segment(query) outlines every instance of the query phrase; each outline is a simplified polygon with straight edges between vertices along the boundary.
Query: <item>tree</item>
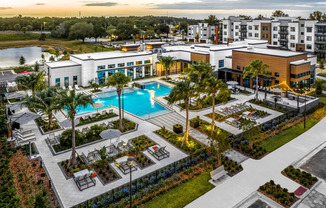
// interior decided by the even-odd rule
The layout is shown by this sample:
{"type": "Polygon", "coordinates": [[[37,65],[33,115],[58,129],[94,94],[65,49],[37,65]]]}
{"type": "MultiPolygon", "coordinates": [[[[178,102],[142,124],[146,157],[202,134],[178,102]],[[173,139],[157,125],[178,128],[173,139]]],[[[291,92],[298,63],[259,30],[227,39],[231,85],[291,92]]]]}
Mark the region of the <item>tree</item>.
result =
{"type": "Polygon", "coordinates": [[[159,56],[158,59],[159,63],[161,64],[162,68],[165,73],[166,77],[166,81],[168,78],[168,74],[171,67],[175,64],[175,60],[174,57],[170,56],[159,56]]]}
{"type": "Polygon", "coordinates": [[[214,130],[209,138],[210,142],[210,149],[212,153],[212,154],[217,156],[217,166],[221,166],[222,164],[222,154],[226,152],[231,149],[232,140],[228,137],[227,133],[222,131],[218,128],[219,129],[214,130]]]}
{"type": "Polygon", "coordinates": [[[2,114],[0,116],[0,136],[2,136],[6,134],[6,135],[8,134],[7,121],[6,117],[4,112],[2,112],[2,114]]]}
{"type": "Polygon", "coordinates": [[[20,24],[15,24],[14,27],[15,32],[16,31],[20,31],[21,29],[21,28],[20,24]]]}
{"type": "Polygon", "coordinates": [[[258,20],[263,20],[264,18],[264,16],[260,14],[257,16],[258,17],[254,19],[258,20]]]}
{"type": "Polygon", "coordinates": [[[325,65],[325,60],[323,59],[320,60],[319,68],[323,70],[325,68],[324,63],[325,65]]]}
{"type": "Polygon", "coordinates": [[[170,29],[168,25],[164,24],[160,24],[156,26],[155,31],[159,31],[158,30],[162,33],[164,34],[164,32],[167,36],[168,38],[170,30],[170,29]]]}
{"type": "Polygon", "coordinates": [[[309,18],[311,20],[316,20],[320,21],[325,20],[325,16],[326,16],[324,12],[324,14],[320,11],[315,11],[312,13],[310,13],[309,18]]]}
{"type": "Polygon", "coordinates": [[[276,10],[272,13],[272,17],[288,17],[289,15],[285,13],[281,10],[276,10]]]}
{"type": "MultiPolygon", "coordinates": [[[[212,123],[211,134],[212,136],[215,126],[215,101],[217,93],[221,88],[226,88],[227,90],[227,87],[224,83],[223,85],[223,81],[212,76],[204,80],[206,87],[206,92],[212,95],[212,123]]],[[[221,97],[223,98],[222,102],[226,103],[228,101],[228,97],[225,101],[224,98],[225,97],[221,97]]]]}
{"type": "Polygon", "coordinates": [[[39,72],[39,65],[37,61],[36,61],[34,66],[34,70],[35,72],[39,72]]]}
{"type": "Polygon", "coordinates": [[[28,30],[27,27],[22,27],[21,30],[25,35],[28,30]]]}
{"type": "Polygon", "coordinates": [[[253,146],[253,142],[257,139],[261,137],[262,133],[260,128],[259,126],[255,126],[257,125],[256,121],[248,119],[243,119],[239,126],[239,129],[244,131],[244,136],[249,142],[249,147],[251,147],[253,146]]]}
{"type": "Polygon", "coordinates": [[[93,37],[95,38],[95,42],[97,42],[98,38],[103,37],[101,36],[105,36],[106,32],[106,29],[100,24],[96,24],[94,28],[93,37]]]}
{"type": "Polygon", "coordinates": [[[44,80],[44,71],[41,71],[37,73],[31,73],[27,75],[19,76],[16,78],[16,82],[22,87],[27,90],[31,90],[33,94],[38,90],[41,90],[45,88],[46,87],[46,83],[44,80]]]}
{"type": "Polygon", "coordinates": [[[259,82],[258,84],[259,78],[258,80],[259,75],[268,75],[266,71],[267,68],[269,68],[269,66],[265,64],[263,64],[263,62],[256,59],[257,60],[252,60],[250,63],[243,71],[244,74],[243,77],[244,78],[249,75],[252,75],[252,77],[256,77],[256,86],[255,99],[258,100],[258,90],[259,82]]]}
{"type": "Polygon", "coordinates": [[[133,24],[131,24],[121,23],[117,25],[116,30],[114,30],[114,34],[116,37],[117,35],[119,39],[122,40],[130,39],[131,38],[131,34],[136,35],[134,34],[138,34],[139,31],[136,27],[135,29],[133,24]]]}
{"type": "Polygon", "coordinates": [[[116,29],[116,27],[112,25],[111,25],[107,27],[106,32],[108,36],[112,37],[112,34],[113,36],[116,29]]]}
{"type": "Polygon", "coordinates": [[[26,62],[26,58],[25,60],[24,56],[21,56],[19,60],[19,64],[22,65],[24,65],[26,62]]]}
{"type": "Polygon", "coordinates": [[[75,24],[70,27],[70,30],[68,38],[71,39],[82,39],[82,40],[84,44],[85,38],[87,38],[92,37],[94,28],[93,24],[89,24],[86,22],[80,22],[75,24]]]}
{"type": "Polygon", "coordinates": [[[252,20],[252,17],[251,16],[243,15],[239,15],[240,18],[244,18],[246,20],[252,20]]]}
{"type": "Polygon", "coordinates": [[[40,41],[45,41],[46,39],[46,34],[44,33],[42,33],[39,38],[40,41]]]}
{"type": "Polygon", "coordinates": [[[107,85],[110,86],[116,87],[117,90],[116,91],[118,96],[119,102],[119,129],[122,133],[123,129],[121,113],[121,97],[122,89],[130,82],[131,78],[123,73],[121,72],[117,72],[119,73],[114,73],[113,75],[108,78],[107,85]]]}
{"type": "Polygon", "coordinates": [[[47,208],[46,201],[46,199],[44,198],[42,193],[39,194],[35,197],[34,208],[47,208]]]}
{"type": "Polygon", "coordinates": [[[55,60],[54,56],[50,56],[49,61],[51,62],[55,61],[55,60]]]}
{"type": "Polygon", "coordinates": [[[45,114],[48,118],[48,125],[49,129],[51,129],[53,125],[53,114],[61,110],[61,108],[56,102],[57,98],[58,100],[57,93],[57,87],[51,87],[40,91],[36,91],[33,95],[26,98],[26,102],[28,107],[36,110],[39,110],[45,114]]]}
{"type": "Polygon", "coordinates": [[[154,37],[155,37],[155,33],[154,29],[148,29],[146,32],[146,34],[149,38],[150,39],[154,37]]]}
{"type": "Polygon", "coordinates": [[[34,28],[30,25],[28,25],[26,26],[27,30],[28,31],[32,31],[33,29],[34,28]]]}
{"type": "Polygon", "coordinates": [[[215,15],[209,15],[207,19],[204,19],[205,23],[207,23],[212,26],[214,26],[218,25],[219,21],[215,15]]]}
{"type": "Polygon", "coordinates": [[[195,86],[191,84],[191,82],[192,81],[186,80],[176,84],[176,85],[171,91],[168,97],[168,104],[171,105],[181,100],[183,100],[185,104],[184,108],[182,108],[186,110],[186,131],[183,140],[182,145],[183,145],[185,141],[186,143],[188,142],[189,132],[189,102],[192,96],[193,97],[195,94],[195,86]]]}
{"type": "Polygon", "coordinates": [[[71,120],[72,128],[72,149],[71,162],[72,166],[77,164],[76,153],[75,129],[75,117],[79,109],[93,103],[93,101],[90,95],[85,95],[81,93],[76,94],[76,90],[67,91],[69,90],[60,90],[58,94],[57,100],[57,104],[62,108],[60,109],[66,109],[67,113],[66,117],[70,120],[71,120]]]}

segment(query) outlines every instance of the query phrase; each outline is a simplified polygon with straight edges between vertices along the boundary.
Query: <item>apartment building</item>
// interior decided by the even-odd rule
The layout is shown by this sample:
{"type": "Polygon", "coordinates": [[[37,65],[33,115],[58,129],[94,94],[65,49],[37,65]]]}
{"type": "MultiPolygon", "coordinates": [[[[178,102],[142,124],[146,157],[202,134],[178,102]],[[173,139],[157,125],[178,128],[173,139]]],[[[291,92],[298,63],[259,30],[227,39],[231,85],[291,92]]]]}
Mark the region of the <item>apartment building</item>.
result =
{"type": "Polygon", "coordinates": [[[326,39],[323,38],[323,33],[316,33],[318,26],[319,31],[323,31],[323,23],[319,23],[314,20],[302,20],[292,17],[275,17],[274,19],[252,20],[245,20],[242,18],[231,16],[228,19],[222,20],[223,30],[222,42],[226,44],[235,41],[240,41],[246,38],[257,40],[267,40],[270,46],[274,48],[276,47],[288,49],[292,51],[307,52],[311,54],[315,54],[319,57],[324,56],[325,52],[320,50],[326,43],[326,39]],[[320,41],[317,43],[317,39],[320,41]]]}
{"type": "Polygon", "coordinates": [[[200,23],[197,25],[192,25],[188,26],[187,37],[186,37],[188,42],[195,43],[216,43],[216,34],[217,36],[218,43],[222,41],[221,27],[217,26],[211,26],[207,23],[200,23]]]}
{"type": "Polygon", "coordinates": [[[99,83],[103,83],[108,77],[117,72],[121,72],[130,77],[134,80],[154,75],[163,76],[167,73],[172,74],[179,74],[187,70],[191,64],[202,61],[210,64],[214,67],[214,71],[225,81],[232,80],[238,80],[241,85],[250,87],[254,81],[243,81],[235,75],[241,75],[243,68],[248,65],[251,60],[258,59],[262,59],[266,64],[270,65],[274,78],[269,84],[275,84],[284,80],[292,86],[297,86],[308,83],[313,83],[315,79],[315,74],[316,56],[309,56],[303,52],[293,52],[268,49],[268,40],[247,40],[239,41],[231,43],[228,45],[197,44],[186,46],[164,46],[164,43],[158,42],[147,43],[146,47],[133,44],[123,46],[120,51],[112,51],[71,55],[70,60],[64,61],[46,62],[45,66],[50,85],[67,86],[72,85],[88,86],[90,81],[94,80],[99,83]],[[158,60],[158,56],[171,56],[175,58],[176,62],[174,66],[167,72],[162,67],[158,60]]]}

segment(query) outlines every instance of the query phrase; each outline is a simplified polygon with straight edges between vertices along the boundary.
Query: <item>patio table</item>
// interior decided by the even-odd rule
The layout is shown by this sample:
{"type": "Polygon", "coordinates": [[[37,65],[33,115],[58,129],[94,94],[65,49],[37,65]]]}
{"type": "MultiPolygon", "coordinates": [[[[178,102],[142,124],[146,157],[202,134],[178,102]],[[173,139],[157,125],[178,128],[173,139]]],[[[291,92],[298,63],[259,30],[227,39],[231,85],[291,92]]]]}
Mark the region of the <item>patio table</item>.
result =
{"type": "Polygon", "coordinates": [[[75,178],[80,177],[86,176],[85,175],[90,173],[88,169],[83,169],[85,170],[82,170],[73,174],[74,179],[75,178]]]}

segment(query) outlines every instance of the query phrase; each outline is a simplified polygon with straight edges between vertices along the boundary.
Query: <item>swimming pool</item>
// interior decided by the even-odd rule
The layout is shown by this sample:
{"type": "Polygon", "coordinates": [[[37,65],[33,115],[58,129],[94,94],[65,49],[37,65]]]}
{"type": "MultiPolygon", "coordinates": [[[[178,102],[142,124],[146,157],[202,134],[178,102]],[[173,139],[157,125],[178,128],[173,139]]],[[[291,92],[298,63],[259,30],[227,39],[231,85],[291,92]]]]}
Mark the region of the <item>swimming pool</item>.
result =
{"type": "MultiPolygon", "coordinates": [[[[121,96],[121,101],[122,109],[137,116],[144,118],[148,118],[154,116],[163,114],[169,111],[159,104],[154,101],[153,97],[169,94],[172,89],[156,82],[144,83],[143,87],[144,89],[139,90],[135,90],[127,88],[123,90],[123,94],[121,96]]],[[[110,91],[112,92],[99,93],[97,98],[92,100],[96,103],[96,102],[104,103],[104,107],[98,109],[98,110],[112,106],[120,107],[119,106],[117,93],[114,91],[110,91]]],[[[97,110],[88,105],[87,107],[79,110],[78,113],[79,114],[97,110]]]]}

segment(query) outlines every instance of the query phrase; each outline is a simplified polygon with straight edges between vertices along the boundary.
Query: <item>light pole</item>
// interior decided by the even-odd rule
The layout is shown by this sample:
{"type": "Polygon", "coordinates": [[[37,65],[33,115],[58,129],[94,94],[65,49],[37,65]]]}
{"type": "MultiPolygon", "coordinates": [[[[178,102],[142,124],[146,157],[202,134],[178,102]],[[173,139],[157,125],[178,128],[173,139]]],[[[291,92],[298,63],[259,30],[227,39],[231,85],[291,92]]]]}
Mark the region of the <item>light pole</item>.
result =
{"type": "Polygon", "coordinates": [[[304,112],[304,130],[306,126],[306,92],[304,95],[305,99],[305,103],[304,112]]]}
{"type": "Polygon", "coordinates": [[[130,194],[129,192],[130,196],[130,208],[132,208],[132,168],[133,164],[132,162],[134,161],[134,157],[130,156],[127,158],[127,159],[129,167],[130,167],[130,194]]]}

